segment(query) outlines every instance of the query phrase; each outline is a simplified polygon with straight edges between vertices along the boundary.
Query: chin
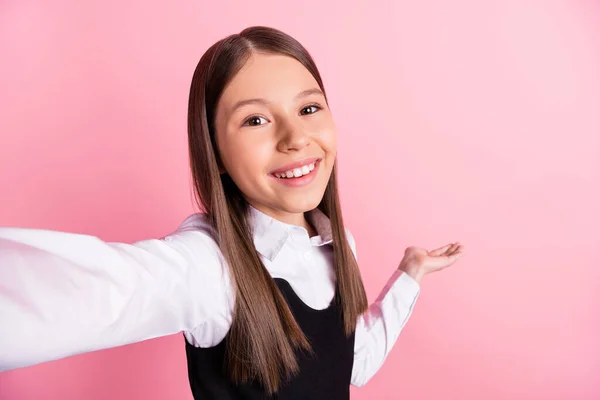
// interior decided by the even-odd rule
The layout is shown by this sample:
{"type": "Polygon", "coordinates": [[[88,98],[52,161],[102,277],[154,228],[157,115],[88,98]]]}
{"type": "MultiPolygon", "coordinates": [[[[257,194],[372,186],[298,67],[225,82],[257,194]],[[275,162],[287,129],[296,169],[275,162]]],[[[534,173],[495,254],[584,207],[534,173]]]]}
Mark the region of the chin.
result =
{"type": "Polygon", "coordinates": [[[309,194],[304,196],[298,196],[295,198],[291,198],[284,202],[284,204],[280,204],[287,210],[285,211],[292,213],[301,213],[310,211],[314,209],[319,205],[323,198],[322,194],[320,195],[309,194]]]}

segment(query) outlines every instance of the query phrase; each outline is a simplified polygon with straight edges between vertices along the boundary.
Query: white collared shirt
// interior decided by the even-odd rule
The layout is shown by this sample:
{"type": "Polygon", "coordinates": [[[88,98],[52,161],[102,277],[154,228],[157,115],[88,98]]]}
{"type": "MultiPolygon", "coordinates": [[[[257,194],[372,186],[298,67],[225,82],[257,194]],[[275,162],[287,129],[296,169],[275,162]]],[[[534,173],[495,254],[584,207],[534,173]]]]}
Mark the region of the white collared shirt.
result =
{"type": "MultiPolygon", "coordinates": [[[[93,236],[38,229],[14,228],[0,228],[0,371],[31,365],[86,352],[119,346],[157,337],[183,332],[187,340],[195,346],[208,347],[215,346],[223,340],[231,326],[235,296],[226,264],[219,249],[211,235],[211,229],[202,213],[187,217],[174,232],[164,238],[143,240],[132,244],[105,242],[93,236]]],[[[318,310],[327,308],[334,296],[335,278],[332,261],[331,230],[327,217],[317,209],[306,214],[319,235],[311,238],[304,228],[283,223],[251,208],[250,217],[254,243],[266,268],[274,278],[284,278],[306,305],[318,310]]],[[[409,318],[420,291],[419,284],[405,273],[396,269],[376,300],[359,320],[356,328],[352,385],[362,386],[376,373],[391,350],[400,332],[409,318]]],[[[356,247],[352,235],[348,232],[349,243],[356,256],[356,247]]]]}

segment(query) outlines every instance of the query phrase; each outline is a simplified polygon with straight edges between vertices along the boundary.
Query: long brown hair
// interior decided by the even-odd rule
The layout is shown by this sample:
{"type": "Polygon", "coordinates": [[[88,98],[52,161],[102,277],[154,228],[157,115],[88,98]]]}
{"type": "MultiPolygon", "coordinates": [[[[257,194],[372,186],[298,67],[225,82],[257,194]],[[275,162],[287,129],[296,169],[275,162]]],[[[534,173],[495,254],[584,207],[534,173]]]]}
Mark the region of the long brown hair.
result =
{"type": "MultiPolygon", "coordinates": [[[[226,85],[241,68],[254,51],[287,55],[299,61],[314,76],[324,94],[325,89],[319,72],[310,54],[298,41],[281,31],[267,27],[250,27],[237,34],[230,35],[211,46],[201,58],[195,70],[191,84],[188,111],[188,135],[191,167],[197,200],[206,213],[214,231],[215,238],[228,265],[235,287],[235,307],[232,325],[228,333],[227,362],[225,366],[232,381],[238,383],[255,380],[262,384],[268,393],[275,393],[284,381],[298,371],[295,351],[300,350],[310,351],[310,346],[273,279],[263,264],[253,244],[251,228],[246,220],[248,205],[243,195],[228,175],[220,173],[214,121],[217,104],[226,85]]],[[[357,263],[349,246],[343,222],[338,193],[335,165],[319,207],[331,220],[336,281],[335,301],[341,307],[345,332],[349,336],[355,329],[357,318],[368,308],[367,300],[357,263]]]]}

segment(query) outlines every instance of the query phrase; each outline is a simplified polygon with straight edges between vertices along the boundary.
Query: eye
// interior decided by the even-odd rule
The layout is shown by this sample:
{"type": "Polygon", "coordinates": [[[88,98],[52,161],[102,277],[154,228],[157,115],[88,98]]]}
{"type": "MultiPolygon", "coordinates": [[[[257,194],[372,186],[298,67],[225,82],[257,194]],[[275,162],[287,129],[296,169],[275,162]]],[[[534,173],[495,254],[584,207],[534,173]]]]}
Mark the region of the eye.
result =
{"type": "Polygon", "coordinates": [[[313,114],[322,109],[321,108],[321,107],[315,104],[311,104],[313,105],[309,105],[302,108],[300,112],[301,115],[308,115],[313,114]]]}
{"type": "Polygon", "coordinates": [[[263,117],[255,115],[250,117],[245,120],[243,125],[246,126],[259,126],[269,122],[263,117]]]}

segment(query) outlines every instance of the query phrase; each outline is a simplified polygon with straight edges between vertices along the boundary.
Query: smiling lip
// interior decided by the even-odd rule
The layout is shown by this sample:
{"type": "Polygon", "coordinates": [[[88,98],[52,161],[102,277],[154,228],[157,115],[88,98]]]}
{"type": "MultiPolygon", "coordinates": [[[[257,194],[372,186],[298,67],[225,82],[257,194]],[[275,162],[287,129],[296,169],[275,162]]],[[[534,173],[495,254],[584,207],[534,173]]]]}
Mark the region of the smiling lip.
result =
{"type": "Polygon", "coordinates": [[[315,180],[322,160],[319,158],[307,158],[307,159],[291,164],[286,165],[283,169],[279,169],[274,171],[269,175],[271,179],[274,179],[279,184],[289,187],[296,187],[294,188],[305,187],[315,180]],[[297,177],[286,178],[281,178],[274,174],[281,174],[292,169],[296,169],[313,164],[314,168],[307,174],[297,177]]]}
{"type": "Polygon", "coordinates": [[[312,158],[307,158],[294,163],[288,164],[283,167],[276,170],[271,171],[270,173],[271,175],[280,174],[290,170],[292,170],[296,168],[300,168],[303,166],[311,164],[321,160],[320,158],[316,157],[310,157],[312,158]]]}

